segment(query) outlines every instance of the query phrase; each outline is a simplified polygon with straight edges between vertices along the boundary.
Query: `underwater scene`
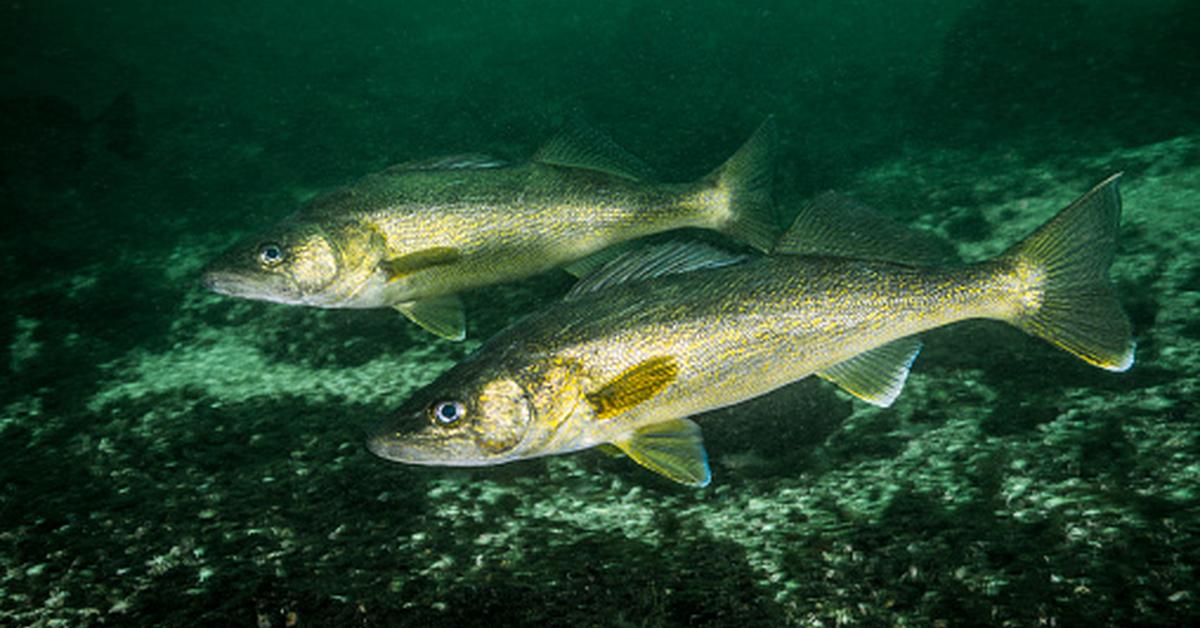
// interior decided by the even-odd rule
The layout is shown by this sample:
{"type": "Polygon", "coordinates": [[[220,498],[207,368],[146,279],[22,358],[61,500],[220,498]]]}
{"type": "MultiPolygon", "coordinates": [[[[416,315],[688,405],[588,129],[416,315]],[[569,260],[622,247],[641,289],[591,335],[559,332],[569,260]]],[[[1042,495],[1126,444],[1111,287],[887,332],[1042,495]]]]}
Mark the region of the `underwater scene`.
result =
{"type": "Polygon", "coordinates": [[[603,2],[326,0],[182,2],[41,0],[0,6],[0,626],[1183,626],[1200,622],[1200,7],[1194,0],[612,1],[603,2]]]}

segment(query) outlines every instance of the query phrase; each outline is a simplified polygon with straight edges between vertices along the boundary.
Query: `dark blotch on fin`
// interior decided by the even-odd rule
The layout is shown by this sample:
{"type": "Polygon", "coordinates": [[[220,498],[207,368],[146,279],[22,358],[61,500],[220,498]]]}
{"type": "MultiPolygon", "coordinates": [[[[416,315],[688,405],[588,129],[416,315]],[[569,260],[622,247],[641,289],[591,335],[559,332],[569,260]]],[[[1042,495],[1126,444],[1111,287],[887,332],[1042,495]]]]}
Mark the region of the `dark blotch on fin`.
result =
{"type": "Polygon", "coordinates": [[[587,400],[594,410],[597,419],[603,420],[613,417],[652,398],[675,380],[678,374],[678,366],[674,358],[669,356],[663,356],[648,359],[628,369],[597,391],[586,395],[587,400]]]}
{"type": "Polygon", "coordinates": [[[414,272],[436,266],[452,264],[458,261],[461,257],[459,251],[451,247],[435,247],[379,262],[379,266],[386,274],[389,282],[396,281],[414,272]]]}

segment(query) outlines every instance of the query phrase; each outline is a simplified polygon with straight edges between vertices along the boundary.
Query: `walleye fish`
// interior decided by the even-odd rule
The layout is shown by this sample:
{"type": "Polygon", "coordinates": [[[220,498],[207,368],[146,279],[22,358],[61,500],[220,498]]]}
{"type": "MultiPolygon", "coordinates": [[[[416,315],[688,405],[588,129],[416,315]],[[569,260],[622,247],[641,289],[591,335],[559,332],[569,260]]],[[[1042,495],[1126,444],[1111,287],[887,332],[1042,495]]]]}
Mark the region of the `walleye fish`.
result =
{"type": "Polygon", "coordinates": [[[368,449],[386,459],[413,464],[464,466],[489,465],[613,444],[636,462],[675,481],[694,486],[708,485],[711,475],[699,428],[688,416],[746,400],[814,374],[875,405],[888,407],[899,394],[921,345],[913,334],[963,320],[981,318],[1003,321],[1107,370],[1124,371],[1134,363],[1130,325],[1107,278],[1116,244],[1121,208],[1116,174],[1093,188],[1025,239],[994,259],[969,265],[921,266],[887,240],[915,241],[865,228],[864,211],[834,197],[824,195],[802,213],[771,255],[750,260],[696,245],[671,245],[632,252],[585,278],[563,301],[508,328],[413,397],[369,437],[368,449]]]}
{"type": "Polygon", "coordinates": [[[568,127],[539,150],[528,164],[510,165],[486,155],[455,155],[398,165],[317,198],[285,221],[232,247],[205,270],[204,281],[215,292],[237,297],[327,308],[395,308],[422,327],[442,337],[460,341],[465,336],[465,319],[458,293],[472,288],[513,280],[572,263],[585,270],[593,253],[624,241],[677,228],[694,227],[717,230],[765,251],[775,241],[770,194],[776,129],[770,117],[726,163],[698,182],[673,184],[653,182],[649,167],[600,133],[578,124],[568,127]]]}

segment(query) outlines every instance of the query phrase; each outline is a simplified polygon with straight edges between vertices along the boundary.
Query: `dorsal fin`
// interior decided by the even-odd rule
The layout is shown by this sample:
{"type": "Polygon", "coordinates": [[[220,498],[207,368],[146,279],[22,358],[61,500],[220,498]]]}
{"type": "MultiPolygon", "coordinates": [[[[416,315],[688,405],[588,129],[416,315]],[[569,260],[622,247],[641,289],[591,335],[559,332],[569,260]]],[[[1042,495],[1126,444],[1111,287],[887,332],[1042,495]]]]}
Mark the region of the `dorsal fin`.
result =
{"type": "Polygon", "coordinates": [[[901,392],[913,362],[921,348],[921,341],[910,337],[897,340],[860,354],[817,373],[821,377],[836,384],[849,393],[867,402],[880,407],[889,407],[901,392]]]}
{"type": "Polygon", "coordinates": [[[577,279],[581,279],[597,271],[605,265],[637,248],[638,243],[634,241],[625,241],[607,247],[589,255],[571,262],[564,265],[563,269],[577,279]]]}
{"type": "Polygon", "coordinates": [[[614,259],[581,280],[563,297],[569,301],[584,295],[618,284],[640,281],[670,274],[676,274],[705,269],[718,268],[746,261],[747,257],[726,252],[711,246],[695,242],[670,242],[635,249],[614,259]]]}
{"type": "Polygon", "coordinates": [[[465,153],[461,154],[447,155],[409,161],[390,166],[384,172],[388,174],[398,174],[414,171],[487,169],[504,167],[510,164],[506,161],[486,154],[478,153],[465,153]]]}
{"type": "Polygon", "coordinates": [[[635,181],[655,179],[652,169],[640,159],[627,152],[608,136],[574,116],[566,123],[562,129],[536,152],[532,161],[562,167],[592,170],[635,181]]]}
{"type": "Polygon", "coordinates": [[[830,191],[819,195],[808,203],[796,216],[791,226],[775,245],[772,254],[807,255],[820,255],[889,262],[910,265],[936,265],[955,261],[953,249],[950,245],[932,234],[908,227],[858,202],[830,191]]]}

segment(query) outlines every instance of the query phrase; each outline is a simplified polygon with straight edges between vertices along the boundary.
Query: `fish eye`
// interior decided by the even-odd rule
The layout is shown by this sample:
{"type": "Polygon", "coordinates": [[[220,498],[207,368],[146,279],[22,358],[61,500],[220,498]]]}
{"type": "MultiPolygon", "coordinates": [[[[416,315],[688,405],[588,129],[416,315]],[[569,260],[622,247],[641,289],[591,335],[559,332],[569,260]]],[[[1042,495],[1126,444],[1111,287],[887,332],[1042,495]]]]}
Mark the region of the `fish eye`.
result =
{"type": "Polygon", "coordinates": [[[439,423],[448,425],[462,419],[466,413],[466,408],[461,402],[455,401],[443,401],[437,403],[432,406],[431,410],[433,418],[439,423]]]}
{"type": "Polygon", "coordinates": [[[258,255],[261,262],[265,265],[270,266],[274,266],[282,262],[284,258],[284,251],[280,245],[273,243],[267,243],[260,246],[258,255]]]}

